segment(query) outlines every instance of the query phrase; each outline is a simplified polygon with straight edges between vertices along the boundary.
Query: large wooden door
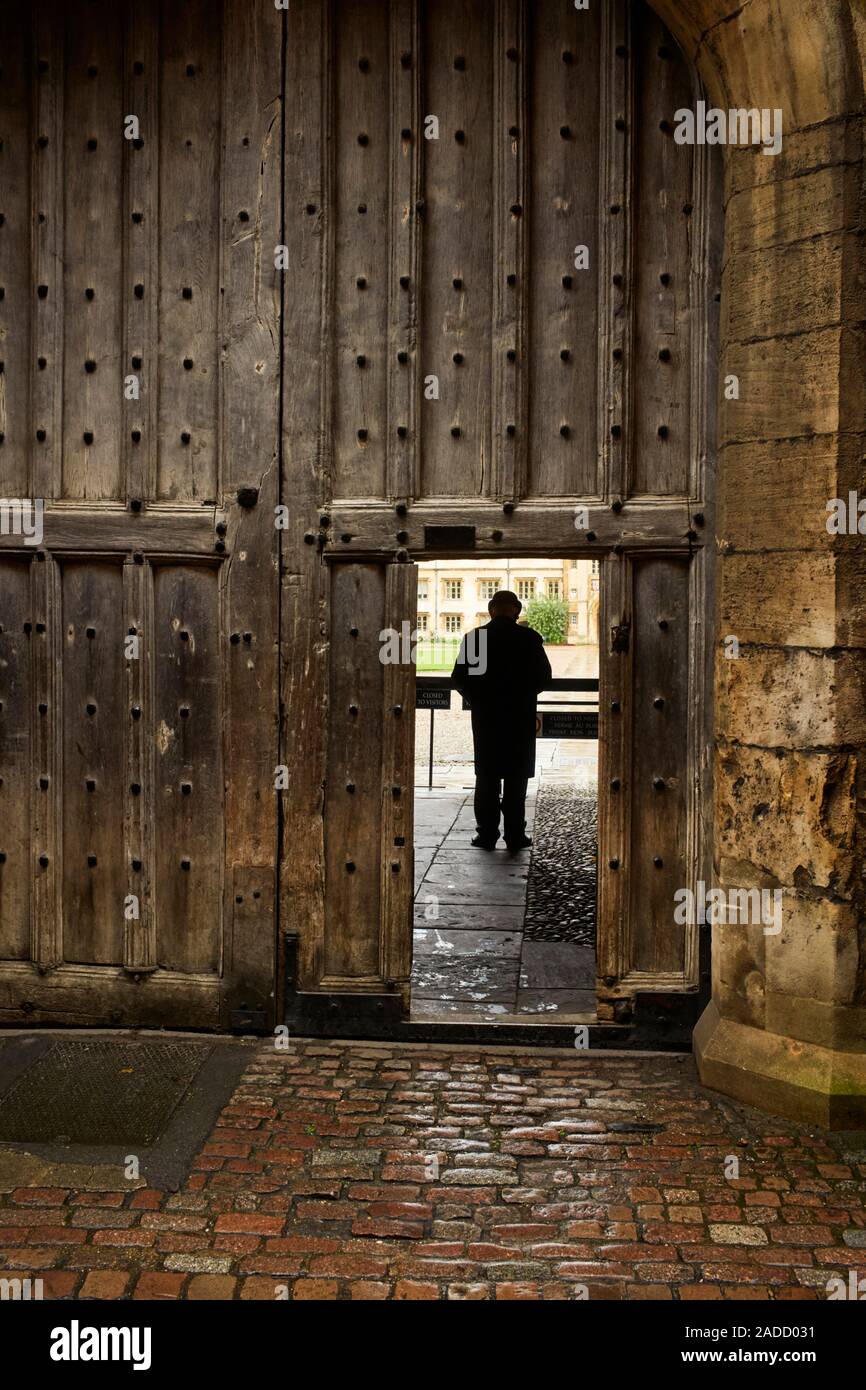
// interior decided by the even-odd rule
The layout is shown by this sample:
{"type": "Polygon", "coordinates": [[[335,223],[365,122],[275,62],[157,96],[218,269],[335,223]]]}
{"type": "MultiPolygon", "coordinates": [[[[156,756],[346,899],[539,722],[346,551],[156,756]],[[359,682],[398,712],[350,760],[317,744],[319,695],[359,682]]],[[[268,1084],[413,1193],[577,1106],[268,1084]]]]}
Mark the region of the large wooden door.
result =
{"type": "MultiPolygon", "coordinates": [[[[402,976],[373,968],[385,941],[412,930],[405,902],[398,922],[376,899],[376,853],[384,854],[377,798],[339,802],[345,740],[353,736],[347,688],[373,662],[370,631],[346,644],[346,598],[368,605],[374,628],[382,609],[382,572],[410,558],[587,555],[603,560],[600,818],[599,1017],[625,1019],[638,993],[688,993],[698,986],[697,932],[674,921],[674,891],[709,875],[704,825],[709,773],[704,731],[713,542],[712,467],[720,193],[705,147],[678,146],[673,137],[675,111],[701,96],[696,78],[659,19],[641,0],[610,0],[579,9],[566,0],[423,0],[293,0],[287,15],[284,378],[285,497],[293,518],[284,536],[283,693],[289,786],[283,802],[291,844],[310,833],[309,852],[286,859],[282,875],[283,923],[300,941],[294,986],[307,996],[402,990],[402,976]],[[368,896],[338,862],[349,846],[363,846],[368,896]]],[[[390,717],[382,685],[369,737],[372,762],[390,717]]],[[[394,784],[412,785],[408,761],[394,784]]]]}
{"type": "Polygon", "coordinates": [[[0,494],[44,504],[44,534],[34,545],[0,506],[0,1017],[20,1021],[267,1027],[273,1018],[278,930],[298,940],[295,988],[305,995],[405,1005],[411,948],[411,666],[380,661],[382,633],[414,622],[414,559],[453,555],[591,555],[603,561],[599,968],[600,1017],[624,1017],[640,992],[691,992],[697,984],[697,932],[674,921],[670,890],[710,877],[703,826],[709,777],[703,730],[712,567],[713,386],[720,201],[707,149],[676,145],[672,117],[701,94],[686,61],[643,0],[613,0],[581,11],[565,0],[294,0],[288,8],[239,0],[137,0],[111,8],[38,0],[33,20],[3,9],[0,99],[0,494]]]}
{"type": "Polygon", "coordinates": [[[277,728],[277,545],[280,277],[273,254],[280,238],[282,17],[271,4],[144,0],[107,6],[38,0],[31,20],[24,6],[4,6],[0,16],[2,225],[0,229],[0,494],[44,502],[44,533],[38,545],[5,525],[0,550],[0,1014],[3,1022],[158,1025],[197,1028],[267,1025],[273,1013],[277,728]]]}

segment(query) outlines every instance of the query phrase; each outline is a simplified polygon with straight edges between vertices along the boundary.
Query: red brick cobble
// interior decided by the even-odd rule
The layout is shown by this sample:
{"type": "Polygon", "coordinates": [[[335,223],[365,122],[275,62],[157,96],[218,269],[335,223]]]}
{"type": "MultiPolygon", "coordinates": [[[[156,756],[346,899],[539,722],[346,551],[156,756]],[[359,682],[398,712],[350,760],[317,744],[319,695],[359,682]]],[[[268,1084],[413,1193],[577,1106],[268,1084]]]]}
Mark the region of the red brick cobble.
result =
{"type": "Polygon", "coordinates": [[[457,1301],[819,1299],[833,1276],[866,1275],[865,1163],[837,1136],[813,1132],[743,1107],[733,1108],[699,1086],[691,1059],[682,1056],[616,1055],[297,1040],[286,1052],[261,1044],[179,1190],[80,1191],[64,1186],[18,1186],[0,1195],[0,1269],[4,1277],[42,1277],[47,1298],[108,1299],[457,1301]]]}

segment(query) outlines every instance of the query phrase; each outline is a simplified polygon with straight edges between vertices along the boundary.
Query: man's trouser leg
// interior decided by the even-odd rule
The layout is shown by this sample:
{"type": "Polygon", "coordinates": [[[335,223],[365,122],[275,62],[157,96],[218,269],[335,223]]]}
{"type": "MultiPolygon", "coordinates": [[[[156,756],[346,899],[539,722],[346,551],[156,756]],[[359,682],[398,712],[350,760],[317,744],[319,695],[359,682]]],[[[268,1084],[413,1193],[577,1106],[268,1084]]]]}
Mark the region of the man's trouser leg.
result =
{"type": "Polygon", "coordinates": [[[496,775],[488,773],[476,773],[474,804],[477,832],[481,839],[493,843],[499,839],[500,802],[500,779],[496,775]]]}
{"type": "Polygon", "coordinates": [[[502,810],[504,825],[504,837],[507,844],[516,844],[521,842],[525,836],[525,803],[528,781],[526,777],[509,776],[504,779],[502,801],[502,810]]]}

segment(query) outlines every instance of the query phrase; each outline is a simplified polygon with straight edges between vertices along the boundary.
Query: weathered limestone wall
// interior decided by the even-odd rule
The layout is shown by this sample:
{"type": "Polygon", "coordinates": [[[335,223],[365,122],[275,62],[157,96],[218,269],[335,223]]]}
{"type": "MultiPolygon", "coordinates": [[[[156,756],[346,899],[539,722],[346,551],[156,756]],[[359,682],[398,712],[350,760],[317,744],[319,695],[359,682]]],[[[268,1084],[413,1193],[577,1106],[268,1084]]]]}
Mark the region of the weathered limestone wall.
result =
{"type": "Polygon", "coordinates": [[[714,103],[725,106],[783,109],[784,149],[774,158],[745,147],[727,150],[725,259],[723,283],[721,376],[738,375],[741,399],[720,401],[719,468],[719,598],[716,665],[714,869],[719,886],[777,888],[783,891],[783,928],[779,935],[766,935],[762,926],[726,925],[713,928],[713,999],[696,1032],[696,1051],[705,1083],[759,1105],[835,1126],[866,1122],[866,537],[827,533],[827,502],[854,491],[866,499],[866,248],[864,244],[864,68],[866,9],[858,0],[652,0],[695,61],[714,103]],[[739,659],[727,659],[722,642],[730,634],[740,641],[739,659]]]}

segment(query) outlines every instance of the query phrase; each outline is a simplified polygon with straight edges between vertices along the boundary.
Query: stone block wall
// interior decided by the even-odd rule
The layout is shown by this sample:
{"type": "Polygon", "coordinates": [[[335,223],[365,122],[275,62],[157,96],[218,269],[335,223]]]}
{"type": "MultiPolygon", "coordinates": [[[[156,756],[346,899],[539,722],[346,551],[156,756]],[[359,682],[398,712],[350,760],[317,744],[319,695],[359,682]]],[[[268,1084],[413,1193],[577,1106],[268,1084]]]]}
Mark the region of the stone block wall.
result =
{"type": "Polygon", "coordinates": [[[863,84],[866,8],[846,0],[658,0],[655,6],[694,59],[715,105],[783,110],[783,149],[776,157],[751,147],[727,149],[718,460],[719,550],[715,714],[714,875],[720,888],[758,887],[781,891],[781,932],[738,923],[713,927],[713,999],[696,1032],[696,1051],[705,1083],[756,1104],[833,1126],[866,1123],[866,535],[831,535],[826,526],[830,498],[866,497],[866,245],[863,84]],[[735,374],[740,398],[727,400],[723,382],[735,374]],[[740,649],[732,660],[724,639],[734,636],[740,649]]]}

